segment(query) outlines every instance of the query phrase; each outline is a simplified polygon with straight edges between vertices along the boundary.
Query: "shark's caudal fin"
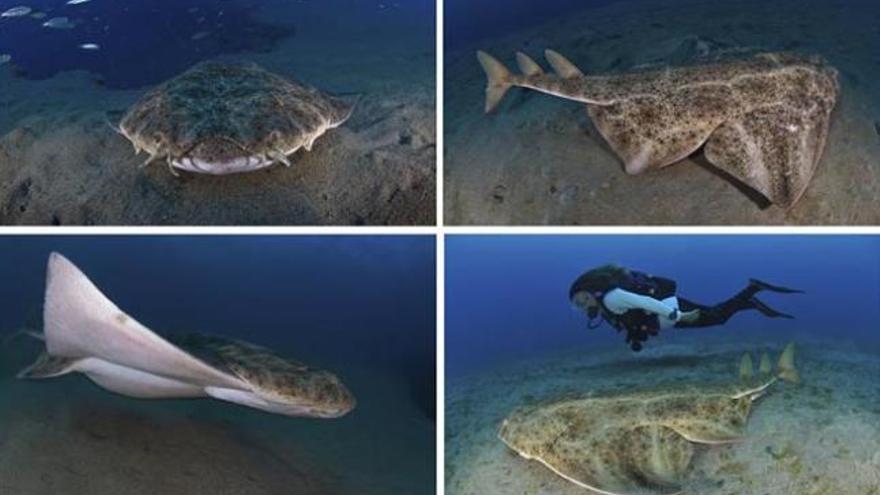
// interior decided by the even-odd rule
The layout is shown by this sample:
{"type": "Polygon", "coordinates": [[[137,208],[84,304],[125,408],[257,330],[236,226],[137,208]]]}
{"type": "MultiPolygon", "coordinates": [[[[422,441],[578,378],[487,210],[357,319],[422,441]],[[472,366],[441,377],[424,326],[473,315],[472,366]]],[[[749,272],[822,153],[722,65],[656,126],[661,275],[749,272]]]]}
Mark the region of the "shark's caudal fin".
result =
{"type": "MultiPolygon", "coordinates": [[[[794,362],[794,342],[786,346],[779,359],[775,376],[771,376],[770,359],[767,353],[762,354],[759,368],[761,383],[751,388],[741,391],[733,397],[738,398],[748,396],[754,400],[762,396],[769,387],[780,380],[795,384],[800,383],[800,378],[794,362]]],[[[747,351],[742,357],[739,364],[739,376],[741,381],[750,383],[754,377],[753,359],[747,351]]]]}
{"type": "Polygon", "coordinates": [[[585,76],[584,75],[581,70],[559,53],[549,49],[545,51],[545,57],[557,74],[561,77],[568,79],[585,76]]]}
{"type": "MultiPolygon", "coordinates": [[[[54,357],[44,350],[38,357],[35,362],[20,371],[16,376],[21,379],[31,379],[48,378],[62,375],[74,371],[73,367],[78,360],[74,359],[54,357]]],[[[45,342],[45,335],[34,330],[22,329],[9,335],[3,340],[3,344],[7,345],[17,338],[24,336],[45,342]]]]}
{"type": "Polygon", "coordinates": [[[769,355],[766,352],[762,353],[760,360],[759,373],[763,376],[769,376],[772,372],[772,366],[769,355]]]}
{"type": "Polygon", "coordinates": [[[792,342],[787,345],[779,359],[777,370],[777,376],[781,379],[788,382],[797,384],[800,383],[800,379],[799,374],[795,366],[794,360],[795,350],[794,343],[792,342]]]}
{"type": "Polygon", "coordinates": [[[487,113],[491,112],[503,98],[513,84],[512,80],[513,76],[509,70],[499,61],[487,53],[482,51],[477,51],[477,57],[487,76],[485,111],[487,113]]]}
{"type": "Polygon", "coordinates": [[[75,371],[73,366],[80,360],[71,358],[57,357],[51,355],[47,352],[43,351],[34,363],[20,371],[16,376],[20,379],[39,379],[55,377],[75,371]]]}

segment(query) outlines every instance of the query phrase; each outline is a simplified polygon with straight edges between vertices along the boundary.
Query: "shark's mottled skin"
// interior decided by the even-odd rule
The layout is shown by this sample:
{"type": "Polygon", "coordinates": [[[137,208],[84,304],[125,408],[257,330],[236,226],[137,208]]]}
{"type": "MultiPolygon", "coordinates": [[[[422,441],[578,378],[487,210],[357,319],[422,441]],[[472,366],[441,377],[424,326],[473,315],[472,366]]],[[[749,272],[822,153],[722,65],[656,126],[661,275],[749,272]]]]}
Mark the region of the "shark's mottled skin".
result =
{"type": "Polygon", "coordinates": [[[355,405],[355,399],[337,376],[330,372],[307,365],[287,357],[283,357],[268,349],[242,341],[200,334],[187,334],[189,335],[168,338],[171,342],[206,363],[245,382],[261,396],[276,402],[296,402],[319,405],[324,410],[335,410],[343,414],[351,410],[355,405]]]}
{"type": "Polygon", "coordinates": [[[682,67],[645,70],[611,76],[587,76],[559,54],[548,50],[546,56],[556,74],[546,74],[532,59],[521,53],[516,57],[523,74],[513,75],[499,62],[484,52],[479,52],[479,58],[489,78],[486,111],[492,110],[511,86],[523,87],[587,104],[589,115],[612,149],[620,156],[628,173],[637,174],[649,169],[665,167],[683,159],[705,145],[705,157],[717,167],[761,193],[776,205],[788,208],[798,200],[810,182],[824,149],[831,117],[839,92],[836,70],[817,57],[806,57],[789,53],[763,53],[740,59],[708,62],[682,67]]]}
{"type": "Polygon", "coordinates": [[[172,167],[199,173],[222,174],[251,171],[278,163],[290,164],[287,157],[302,148],[310,151],[315,141],[327,131],[343,124],[351,115],[354,104],[325,94],[318,90],[269,72],[253,64],[237,65],[214,63],[203,63],[151,90],[129,109],[120,122],[118,131],[133,143],[136,152],[145,151],[150,155],[146,163],[162,159],[172,167]]]}
{"type": "Polygon", "coordinates": [[[19,372],[18,377],[24,379],[45,379],[78,372],[84,374],[100,387],[125,396],[146,399],[209,397],[287,416],[326,418],[337,418],[350,412],[357,405],[354,396],[334,374],[279,355],[265,348],[237,340],[198,334],[169,337],[160,336],[124,312],[104,295],[75,265],[58,253],[52,253],[49,258],[43,318],[44,333],[24,332],[45,342],[45,349],[34,363],[19,372]]]}
{"type": "Polygon", "coordinates": [[[752,377],[744,377],[744,383],[727,386],[696,386],[559,400],[519,408],[504,420],[498,437],[509,447],[525,458],[539,461],[558,475],[580,486],[608,495],[623,495],[651,488],[659,489],[663,493],[676,493],[690,466],[695,444],[721,444],[733,442],[742,437],[753,404],[778,379],[794,382],[799,380],[793,364],[793,347],[789,346],[781,357],[778,378],[765,373],[755,382],[752,377]]]}

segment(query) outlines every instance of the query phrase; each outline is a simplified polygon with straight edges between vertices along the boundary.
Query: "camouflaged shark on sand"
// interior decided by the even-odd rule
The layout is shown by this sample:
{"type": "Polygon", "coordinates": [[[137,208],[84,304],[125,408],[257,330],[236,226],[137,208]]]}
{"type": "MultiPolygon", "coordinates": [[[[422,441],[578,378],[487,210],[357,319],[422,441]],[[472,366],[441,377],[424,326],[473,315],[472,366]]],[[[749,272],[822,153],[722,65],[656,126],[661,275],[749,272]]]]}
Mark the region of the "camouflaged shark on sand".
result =
{"type": "Polygon", "coordinates": [[[803,194],[811,180],[823,154],[831,117],[839,93],[838,72],[819,58],[787,53],[763,53],[733,60],[705,62],[688,66],[635,71],[616,75],[587,75],[556,51],[546,50],[545,56],[555,73],[545,73],[537,63],[524,53],[517,53],[517,62],[522,74],[513,74],[500,62],[485,52],[478,52],[478,58],[488,78],[485,108],[487,113],[495,109],[510,88],[516,86],[586,104],[592,121],[613,151],[620,157],[628,174],[638,174],[677,163],[702,148],[706,159],[716,167],[760,193],[771,202],[785,209],[793,206],[803,194]]]}

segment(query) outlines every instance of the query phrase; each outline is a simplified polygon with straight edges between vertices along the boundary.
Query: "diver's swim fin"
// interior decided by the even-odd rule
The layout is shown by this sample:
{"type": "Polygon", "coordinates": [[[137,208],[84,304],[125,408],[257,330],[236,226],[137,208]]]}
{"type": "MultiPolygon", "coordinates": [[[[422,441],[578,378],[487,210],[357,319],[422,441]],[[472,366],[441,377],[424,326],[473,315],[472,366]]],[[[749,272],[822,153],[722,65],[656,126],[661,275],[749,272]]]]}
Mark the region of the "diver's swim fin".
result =
{"type": "Polygon", "coordinates": [[[774,310],[774,309],[768,306],[757,298],[752,296],[749,300],[753,307],[759,311],[764,315],[771,318],[781,318],[794,319],[794,316],[774,310]]]}
{"type": "Polygon", "coordinates": [[[779,286],[775,286],[759,280],[753,278],[749,280],[750,285],[759,289],[760,290],[765,290],[773,292],[784,293],[801,293],[805,292],[801,290],[788,288],[779,286]]]}

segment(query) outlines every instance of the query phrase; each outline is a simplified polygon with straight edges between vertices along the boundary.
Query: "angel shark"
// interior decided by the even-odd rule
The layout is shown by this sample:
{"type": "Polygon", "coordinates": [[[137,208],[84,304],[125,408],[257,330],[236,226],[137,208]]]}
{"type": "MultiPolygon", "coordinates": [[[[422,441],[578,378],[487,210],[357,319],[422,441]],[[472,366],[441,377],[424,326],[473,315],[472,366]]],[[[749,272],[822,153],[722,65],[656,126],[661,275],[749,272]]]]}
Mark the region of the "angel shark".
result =
{"type": "Polygon", "coordinates": [[[763,53],[740,59],[708,62],[682,67],[641,70],[617,75],[586,75],[571,62],[555,51],[547,50],[544,55],[556,74],[546,74],[535,61],[523,53],[517,53],[517,61],[522,74],[513,74],[500,62],[485,52],[478,52],[478,58],[488,78],[485,109],[488,113],[497,106],[510,87],[517,86],[586,104],[590,117],[610,147],[622,159],[627,174],[637,174],[679,162],[703,147],[706,159],[719,169],[757,191],[773,203],[784,208],[792,207],[805,191],[823,154],[832,114],[839,94],[838,72],[817,57],[806,57],[790,53],[763,53]]]}
{"type": "Polygon", "coordinates": [[[713,445],[733,443],[742,438],[752,406],[779,379],[795,383],[800,381],[794,362],[794,346],[789,344],[780,357],[776,377],[770,372],[769,357],[762,357],[759,375],[753,374],[751,357],[743,358],[740,368],[740,382],[729,385],[689,386],[560,400],[519,408],[504,420],[498,437],[510,448],[526,459],[536,460],[567,481],[604,495],[622,495],[644,492],[646,488],[662,494],[680,493],[680,486],[690,467],[696,444],[713,445]]]}
{"type": "Polygon", "coordinates": [[[17,377],[30,379],[49,378],[75,372],[83,373],[101,388],[127,396],[146,399],[210,397],[281,415],[326,418],[340,417],[355,408],[355,398],[335,375],[280,356],[268,350],[248,343],[217,337],[195,334],[177,338],[163,338],[118,308],[70,261],[57,252],[49,256],[43,315],[44,332],[33,335],[45,341],[45,350],[34,363],[20,372],[17,377]]]}

